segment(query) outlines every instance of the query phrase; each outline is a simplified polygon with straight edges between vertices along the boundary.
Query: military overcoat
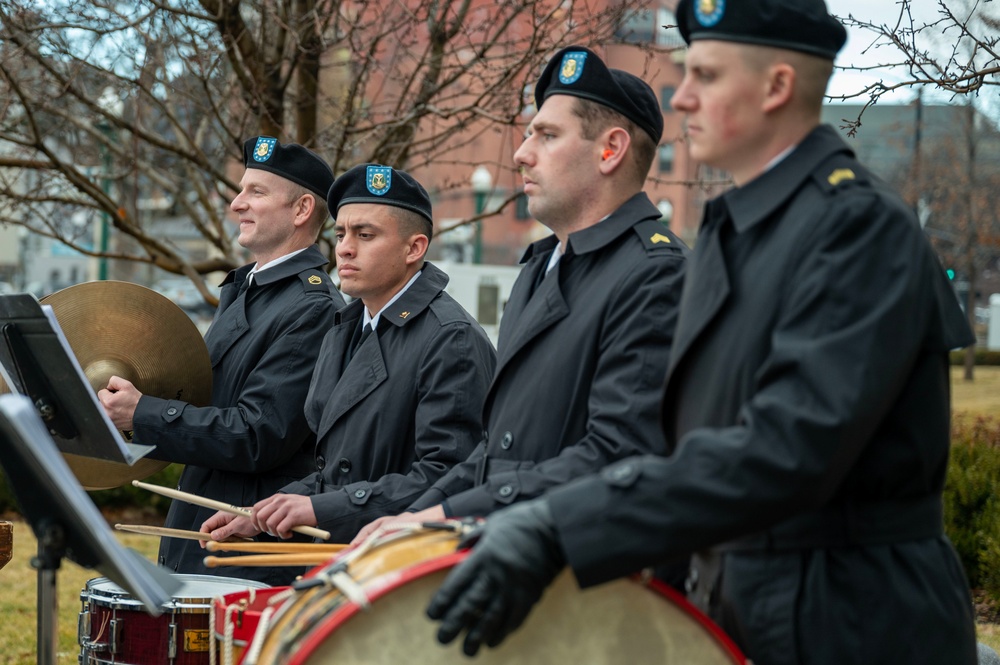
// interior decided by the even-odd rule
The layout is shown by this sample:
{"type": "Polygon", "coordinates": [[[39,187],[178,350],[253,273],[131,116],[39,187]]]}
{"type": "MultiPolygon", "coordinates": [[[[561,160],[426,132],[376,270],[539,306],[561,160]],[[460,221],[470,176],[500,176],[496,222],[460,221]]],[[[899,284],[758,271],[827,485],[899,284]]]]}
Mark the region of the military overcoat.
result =
{"type": "Polygon", "coordinates": [[[550,487],[598,470],[612,461],[640,453],[665,453],[665,441],[658,425],[660,390],[671,350],[686,248],[660,221],[661,212],[640,192],[600,223],[569,235],[565,254],[548,274],[542,276],[557,241],[554,235],[533,244],[526,252],[523,269],[514,285],[500,324],[497,369],[485,401],[483,440],[469,460],[451,471],[411,508],[420,509],[446,501],[447,513],[458,516],[484,515],[510,503],[540,495],[550,487]]]}
{"type": "Polygon", "coordinates": [[[949,450],[949,350],[974,340],[937,258],[909,208],[861,165],[831,127],[818,127],[781,162],[751,182],[710,202],[688,269],[661,415],[672,457],[625,460],[581,482],[556,490],[549,498],[562,545],[581,584],[590,585],[701,549],[690,583],[691,596],[732,635],[756,664],[975,663],[975,642],[969,594],[961,566],[942,529],[941,496],[949,450]]]}
{"type": "MultiPolygon", "coordinates": [[[[324,334],[332,327],[335,313],[345,303],[324,269],[326,259],[315,245],[289,259],[254,276],[254,283],[248,290],[241,290],[252,264],[231,272],[223,282],[219,307],[206,337],[213,377],[211,406],[196,407],[181,401],[142,396],[134,415],[134,441],[157,446],[151,457],[186,464],[179,485],[180,490],[238,506],[250,506],[309,472],[314,437],[305,419],[304,402],[324,334]]],[[[250,578],[272,583],[286,583],[282,569],[240,567],[207,569],[202,562],[206,553],[196,541],[164,538],[159,551],[159,563],[179,572],[250,578]]],[[[197,531],[214,510],[175,500],[168,511],[166,527],[197,531]]]]}
{"type": "Polygon", "coordinates": [[[284,488],[282,492],[309,495],[320,527],[331,532],[333,542],[349,542],[361,527],[378,517],[401,512],[453,466],[467,458],[480,439],[482,404],[497,361],[492,344],[478,322],[445,291],[449,276],[433,265],[426,262],[417,280],[380,315],[377,333],[368,336],[354,351],[349,363],[343,362],[363,313],[360,299],[337,313],[335,325],[325,338],[306,402],[306,419],[319,438],[314,451],[314,473],[284,488]]]}

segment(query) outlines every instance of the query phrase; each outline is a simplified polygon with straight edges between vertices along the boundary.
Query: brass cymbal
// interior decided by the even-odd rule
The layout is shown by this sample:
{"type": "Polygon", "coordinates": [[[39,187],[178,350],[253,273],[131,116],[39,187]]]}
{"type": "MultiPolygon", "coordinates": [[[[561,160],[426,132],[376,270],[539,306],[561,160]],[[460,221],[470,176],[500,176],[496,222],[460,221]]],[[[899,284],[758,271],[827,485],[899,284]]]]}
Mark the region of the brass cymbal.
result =
{"type": "MultiPolygon", "coordinates": [[[[204,339],[194,323],[181,308],[163,295],[140,285],[119,281],[96,281],[74,285],[42,298],[40,302],[51,306],[73,352],[95,392],[106,387],[110,376],[116,375],[132,382],[143,395],[182,400],[195,406],[204,406],[210,403],[212,378],[210,357],[204,339]]],[[[146,478],[167,466],[168,462],[143,458],[131,465],[64,453],[68,465],[86,490],[108,489],[146,478]]]]}

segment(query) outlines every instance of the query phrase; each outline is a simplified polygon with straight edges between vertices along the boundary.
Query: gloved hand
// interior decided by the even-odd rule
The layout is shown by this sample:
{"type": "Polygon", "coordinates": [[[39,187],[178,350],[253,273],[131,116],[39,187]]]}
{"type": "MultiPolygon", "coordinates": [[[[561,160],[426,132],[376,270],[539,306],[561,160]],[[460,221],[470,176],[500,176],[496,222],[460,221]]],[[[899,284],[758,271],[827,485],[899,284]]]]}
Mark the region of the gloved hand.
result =
{"type": "Polygon", "coordinates": [[[432,619],[441,621],[437,636],[439,643],[448,644],[464,630],[468,631],[463,644],[464,653],[473,657],[483,643],[495,648],[508,635],[520,626],[545,589],[565,565],[566,559],[560,547],[548,504],[543,498],[514,505],[490,516],[482,527],[479,539],[470,555],[451,572],[428,606],[427,615],[432,619]]]}

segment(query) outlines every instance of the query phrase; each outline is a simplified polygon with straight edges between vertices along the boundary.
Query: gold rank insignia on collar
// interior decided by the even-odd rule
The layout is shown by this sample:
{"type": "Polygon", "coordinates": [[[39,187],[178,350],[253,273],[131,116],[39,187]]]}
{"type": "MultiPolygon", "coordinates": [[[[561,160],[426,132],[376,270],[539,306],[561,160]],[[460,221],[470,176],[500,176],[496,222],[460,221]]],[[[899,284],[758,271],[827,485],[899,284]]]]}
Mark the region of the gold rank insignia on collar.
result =
{"type": "Polygon", "coordinates": [[[408,311],[404,311],[399,314],[399,316],[400,318],[405,319],[409,316],[410,312],[408,311]]]}
{"type": "Polygon", "coordinates": [[[319,276],[315,275],[312,275],[308,277],[308,282],[311,284],[319,284],[323,281],[322,280],[319,276]]]}
{"type": "Polygon", "coordinates": [[[656,233],[650,237],[650,241],[654,244],[664,242],[669,243],[671,242],[670,238],[660,233],[656,233]]]}
{"type": "Polygon", "coordinates": [[[828,176],[827,180],[831,186],[836,186],[844,180],[854,180],[856,177],[854,171],[848,168],[840,168],[835,170],[828,176]]]}

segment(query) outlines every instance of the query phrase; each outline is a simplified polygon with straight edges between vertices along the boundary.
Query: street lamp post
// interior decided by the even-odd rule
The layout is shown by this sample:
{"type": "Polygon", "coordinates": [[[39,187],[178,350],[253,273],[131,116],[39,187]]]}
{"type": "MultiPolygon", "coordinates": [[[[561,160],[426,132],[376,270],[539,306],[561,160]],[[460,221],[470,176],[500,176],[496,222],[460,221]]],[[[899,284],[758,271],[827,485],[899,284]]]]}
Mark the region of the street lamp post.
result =
{"type": "MultiPolygon", "coordinates": [[[[481,215],[485,210],[487,197],[492,189],[493,185],[492,175],[486,167],[479,165],[473,172],[471,178],[471,184],[475,200],[475,215],[481,215]]],[[[473,263],[478,264],[482,263],[482,219],[475,221],[475,230],[473,252],[473,263]]]]}
{"type": "MultiPolygon", "coordinates": [[[[108,140],[100,148],[102,159],[102,190],[105,195],[110,195],[111,189],[110,175],[111,171],[111,152],[108,144],[115,141],[115,130],[105,118],[101,118],[95,125],[108,140]]],[[[101,216],[99,248],[98,279],[102,281],[108,279],[108,265],[107,254],[109,247],[110,221],[108,213],[104,211],[101,216]]],[[[123,103],[111,87],[106,87],[97,102],[98,107],[104,111],[116,117],[122,115],[123,103]]]]}

